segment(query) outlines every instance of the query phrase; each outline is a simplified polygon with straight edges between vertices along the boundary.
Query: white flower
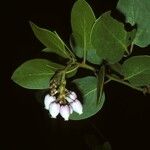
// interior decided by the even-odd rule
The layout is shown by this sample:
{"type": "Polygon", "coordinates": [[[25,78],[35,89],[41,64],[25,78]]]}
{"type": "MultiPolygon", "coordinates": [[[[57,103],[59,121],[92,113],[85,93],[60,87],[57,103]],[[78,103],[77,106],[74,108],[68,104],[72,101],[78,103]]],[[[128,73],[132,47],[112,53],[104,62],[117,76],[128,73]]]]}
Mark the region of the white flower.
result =
{"type": "Polygon", "coordinates": [[[67,97],[66,96],[66,100],[70,103],[74,101],[75,99],[76,101],[77,96],[75,92],[71,91],[69,91],[69,93],[67,97]]]}
{"type": "Polygon", "coordinates": [[[71,98],[73,100],[77,99],[77,96],[75,92],[71,91],[70,90],[69,98],[71,98]]]}
{"type": "Polygon", "coordinates": [[[74,102],[70,103],[71,107],[72,105],[73,111],[74,111],[80,115],[83,113],[83,109],[82,105],[80,101],[76,99],[74,102]]]}
{"type": "Polygon", "coordinates": [[[72,106],[69,105],[70,110],[70,114],[74,113],[73,112],[73,110],[72,106]]]}
{"type": "Polygon", "coordinates": [[[66,97],[67,102],[70,103],[74,101],[74,100],[69,97],[66,97]]]}
{"type": "Polygon", "coordinates": [[[70,112],[70,107],[67,105],[62,105],[60,109],[60,115],[65,119],[63,120],[68,121],[69,120],[70,112]]]}
{"type": "Polygon", "coordinates": [[[55,102],[52,102],[49,106],[49,112],[52,118],[56,118],[60,111],[60,104],[55,102]]]}
{"type": "Polygon", "coordinates": [[[62,117],[63,117],[65,121],[68,121],[69,119],[70,114],[74,113],[73,112],[73,111],[79,114],[80,116],[83,112],[83,108],[81,103],[78,99],[77,101],[77,96],[75,92],[71,91],[70,90],[68,94],[66,94],[65,100],[66,100],[63,104],[63,101],[58,97],[56,96],[58,95],[52,96],[48,94],[45,96],[44,101],[45,109],[48,110],[49,110],[49,112],[52,118],[56,118],[59,114],[59,112],[62,117]]]}
{"type": "Polygon", "coordinates": [[[48,94],[47,94],[44,99],[44,103],[46,111],[47,110],[49,110],[49,107],[50,103],[51,103],[56,100],[56,97],[52,96],[51,96],[48,94]]]}

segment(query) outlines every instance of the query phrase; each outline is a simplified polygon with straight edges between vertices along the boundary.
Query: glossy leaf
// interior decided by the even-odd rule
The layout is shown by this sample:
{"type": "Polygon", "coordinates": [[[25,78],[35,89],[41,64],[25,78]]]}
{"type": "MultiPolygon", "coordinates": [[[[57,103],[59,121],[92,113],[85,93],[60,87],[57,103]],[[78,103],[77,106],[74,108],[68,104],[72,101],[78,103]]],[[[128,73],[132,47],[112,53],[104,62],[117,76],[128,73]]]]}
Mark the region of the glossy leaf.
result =
{"type": "Polygon", "coordinates": [[[117,7],[118,9],[119,10],[124,14],[126,18],[126,22],[130,23],[132,25],[136,25],[137,27],[137,31],[136,36],[133,43],[141,47],[145,47],[149,45],[150,43],[150,13],[149,15],[150,9],[150,0],[119,0],[117,7]]]}
{"type": "Polygon", "coordinates": [[[93,49],[89,49],[87,53],[87,61],[91,62],[91,63],[100,65],[102,62],[102,58],[101,57],[97,55],[96,50],[97,49],[91,48],[93,49]]]}
{"type": "Polygon", "coordinates": [[[61,56],[66,58],[70,58],[69,52],[66,50],[65,45],[58,35],[57,34],[46,29],[41,28],[34,24],[35,23],[30,22],[30,24],[35,35],[41,42],[43,44],[48,48],[44,50],[47,52],[50,52],[55,53],[61,56]]]}
{"type": "Polygon", "coordinates": [[[144,55],[140,55],[142,56],[135,56],[128,59],[123,63],[123,71],[125,78],[125,80],[127,80],[132,84],[136,86],[142,86],[149,85],[150,83],[150,56],[144,55]]]}
{"type": "Polygon", "coordinates": [[[96,50],[92,47],[90,38],[91,32],[92,27],[96,19],[91,7],[89,5],[85,0],[78,0],[74,5],[72,9],[71,18],[71,22],[73,34],[72,34],[74,38],[75,44],[74,50],[77,56],[81,58],[83,58],[83,57],[88,60],[88,61],[92,63],[99,64],[101,63],[101,59],[100,57],[96,55],[96,50]]]}
{"type": "Polygon", "coordinates": [[[52,62],[44,59],[35,59],[27,61],[17,68],[13,74],[11,79],[17,84],[25,88],[30,89],[45,89],[49,87],[49,83],[51,78],[54,74],[56,70],[61,69],[62,69],[63,66],[52,62]]]}
{"type": "Polygon", "coordinates": [[[103,96],[101,98],[98,102],[97,104],[97,79],[95,77],[91,77],[89,76],[87,77],[86,77],[74,80],[75,85],[76,84],[80,91],[82,95],[83,99],[83,114],[81,115],[76,114],[78,113],[73,113],[70,117],[71,120],[79,120],[88,118],[96,114],[102,107],[104,103],[105,99],[105,96],[103,92],[103,96]]]}
{"type": "Polygon", "coordinates": [[[91,36],[91,40],[93,45],[96,50],[98,55],[110,63],[115,63],[119,61],[123,56],[124,52],[127,51],[127,47],[126,42],[127,33],[124,28],[124,25],[111,17],[110,14],[110,12],[107,12],[102,15],[102,16],[98,18],[93,27],[92,33],[91,36]]]}

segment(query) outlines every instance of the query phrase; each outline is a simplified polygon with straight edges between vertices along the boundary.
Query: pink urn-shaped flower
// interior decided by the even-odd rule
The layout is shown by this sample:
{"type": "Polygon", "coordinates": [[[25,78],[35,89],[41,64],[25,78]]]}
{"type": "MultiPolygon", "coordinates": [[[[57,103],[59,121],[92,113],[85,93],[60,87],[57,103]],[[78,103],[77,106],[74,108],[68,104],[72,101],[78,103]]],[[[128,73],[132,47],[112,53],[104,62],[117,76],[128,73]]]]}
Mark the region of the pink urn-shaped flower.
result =
{"type": "Polygon", "coordinates": [[[52,102],[49,106],[49,112],[52,118],[56,118],[60,111],[60,104],[55,102],[52,102]]]}

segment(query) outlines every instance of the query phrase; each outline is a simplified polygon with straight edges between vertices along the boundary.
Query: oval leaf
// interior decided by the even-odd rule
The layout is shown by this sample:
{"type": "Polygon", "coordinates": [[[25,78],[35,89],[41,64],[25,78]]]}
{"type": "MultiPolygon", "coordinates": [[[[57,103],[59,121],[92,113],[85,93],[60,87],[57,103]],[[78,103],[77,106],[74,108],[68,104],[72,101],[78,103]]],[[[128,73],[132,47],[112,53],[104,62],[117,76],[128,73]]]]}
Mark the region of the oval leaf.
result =
{"type": "Polygon", "coordinates": [[[150,84],[150,56],[144,55],[142,56],[135,56],[128,59],[124,62],[122,68],[123,66],[123,71],[125,78],[125,80],[127,80],[132,84],[136,86],[145,86],[150,84]]]}
{"type": "Polygon", "coordinates": [[[101,63],[101,61],[100,57],[96,55],[96,50],[92,47],[90,38],[92,27],[96,19],[91,7],[90,6],[85,0],[78,0],[74,5],[72,9],[71,16],[71,22],[73,34],[72,34],[74,38],[75,45],[74,50],[77,56],[81,58],[83,57],[88,60],[88,61],[92,63],[99,64],[101,63]]]}
{"type": "Polygon", "coordinates": [[[16,83],[21,86],[28,89],[45,89],[49,87],[49,83],[51,78],[54,74],[56,70],[61,69],[62,69],[63,66],[60,65],[49,61],[44,59],[35,59],[27,61],[17,68],[13,74],[11,79],[16,83]]]}
{"type": "Polygon", "coordinates": [[[87,61],[91,62],[91,63],[100,65],[102,62],[102,58],[101,57],[97,55],[96,50],[97,49],[92,48],[88,50],[87,55],[87,61]]]}
{"type": "Polygon", "coordinates": [[[52,52],[57,54],[65,58],[70,58],[70,56],[68,52],[65,47],[65,45],[62,41],[58,35],[46,29],[41,28],[34,24],[35,23],[30,22],[31,27],[35,35],[41,42],[43,44],[47,47],[46,52],[52,52]]]}
{"type": "Polygon", "coordinates": [[[150,10],[150,0],[119,0],[118,5],[117,3],[117,8],[124,14],[126,18],[126,22],[130,23],[132,25],[137,25],[137,33],[133,43],[141,47],[145,47],[149,45],[150,43],[150,14],[149,16],[150,10]]]}
{"type": "Polygon", "coordinates": [[[86,77],[74,80],[74,82],[77,86],[81,92],[81,93],[83,97],[83,114],[81,115],[76,114],[78,113],[73,113],[70,117],[71,120],[79,120],[88,118],[96,114],[102,107],[104,103],[105,99],[105,95],[103,93],[103,95],[99,101],[98,102],[97,104],[97,79],[94,77],[89,77],[91,76],[87,77],[86,77]]]}
{"type": "Polygon", "coordinates": [[[117,62],[123,57],[124,51],[127,51],[126,40],[127,33],[126,32],[123,24],[114,19],[110,16],[110,12],[107,12],[102,15],[102,16],[98,18],[93,27],[93,28],[91,36],[91,41],[93,45],[96,50],[98,55],[102,58],[106,60],[110,63],[114,63],[117,62]]]}

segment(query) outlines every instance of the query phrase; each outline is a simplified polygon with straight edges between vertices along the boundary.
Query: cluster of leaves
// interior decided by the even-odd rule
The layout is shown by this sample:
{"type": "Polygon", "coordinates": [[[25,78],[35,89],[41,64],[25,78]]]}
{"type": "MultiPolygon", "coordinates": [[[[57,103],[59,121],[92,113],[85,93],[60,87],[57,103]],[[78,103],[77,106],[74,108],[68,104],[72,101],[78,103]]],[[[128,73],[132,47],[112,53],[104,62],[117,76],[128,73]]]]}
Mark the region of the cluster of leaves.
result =
{"type": "Polygon", "coordinates": [[[71,15],[72,37],[70,41],[70,48],[66,45],[56,32],[52,32],[46,29],[41,28],[31,22],[30,24],[35,35],[45,47],[42,51],[47,53],[56,54],[60,57],[64,58],[65,62],[66,63],[58,64],[46,59],[35,59],[27,61],[17,68],[12,76],[12,80],[16,83],[25,88],[32,89],[48,89],[50,80],[55,74],[55,73],[65,69],[67,78],[75,76],[79,68],[84,68],[93,71],[93,76],[88,75],[85,77],[76,79],[72,81],[77,86],[81,93],[83,101],[83,114],[79,116],[73,113],[70,118],[74,120],[78,120],[87,118],[97,113],[103,106],[105,99],[105,94],[103,88],[104,84],[105,84],[112,80],[122,83],[128,86],[143,92],[148,92],[150,81],[150,56],[146,55],[135,56],[128,58],[127,56],[131,55],[134,45],[145,47],[150,44],[150,28],[149,23],[150,17],[149,13],[150,7],[150,1],[148,0],[141,1],[137,0],[119,0],[117,7],[126,17],[126,21],[132,25],[136,25],[137,28],[130,31],[125,31],[124,24],[118,21],[111,16],[111,10],[103,14],[98,18],[96,18],[92,9],[85,0],[77,0],[72,9],[71,15]],[[82,59],[82,62],[78,61],[82,59]]]}

